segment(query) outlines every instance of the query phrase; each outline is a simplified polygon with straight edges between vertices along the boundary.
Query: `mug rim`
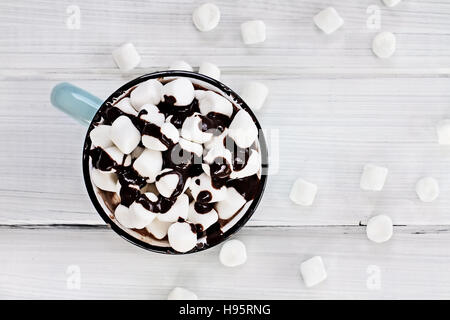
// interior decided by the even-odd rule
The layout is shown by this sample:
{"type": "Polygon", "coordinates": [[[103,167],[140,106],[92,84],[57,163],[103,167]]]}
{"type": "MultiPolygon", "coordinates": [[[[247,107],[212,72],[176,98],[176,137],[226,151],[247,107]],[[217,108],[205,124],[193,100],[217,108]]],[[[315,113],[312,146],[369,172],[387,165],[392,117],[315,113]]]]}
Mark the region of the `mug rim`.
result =
{"type": "Polygon", "coordinates": [[[158,253],[176,255],[182,255],[204,251],[217,245],[222,243],[241,229],[253,215],[261,200],[267,183],[268,160],[268,151],[265,137],[260,124],[252,110],[238,94],[221,82],[205,75],[189,71],[175,70],[166,70],[145,74],[134,79],[126,83],[116,90],[103,102],[91,121],[85,136],[83,149],[82,164],[83,176],[89,197],[97,212],[101,217],[119,236],[137,246],[146,250],[158,253]],[[165,247],[154,245],[139,239],[124,230],[115,222],[111,218],[101,205],[95,191],[90,177],[89,152],[91,148],[91,143],[89,135],[94,126],[94,122],[99,121],[100,112],[106,105],[122,95],[133,87],[145,81],[152,79],[164,78],[167,77],[185,77],[192,78],[203,81],[213,86],[230,97],[243,109],[249,113],[258,129],[258,138],[261,157],[261,174],[260,181],[256,195],[242,217],[229,229],[220,236],[220,240],[210,245],[206,245],[200,248],[196,247],[187,252],[182,253],[176,251],[170,247],[165,247]]]}

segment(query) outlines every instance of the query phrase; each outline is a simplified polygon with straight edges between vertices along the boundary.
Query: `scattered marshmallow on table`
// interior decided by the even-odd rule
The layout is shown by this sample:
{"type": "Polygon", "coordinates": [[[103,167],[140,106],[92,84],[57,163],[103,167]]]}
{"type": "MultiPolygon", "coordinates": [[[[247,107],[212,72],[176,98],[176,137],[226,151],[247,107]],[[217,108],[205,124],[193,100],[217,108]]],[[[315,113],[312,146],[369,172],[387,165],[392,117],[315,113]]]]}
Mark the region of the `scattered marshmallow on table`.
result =
{"type": "Polygon", "coordinates": [[[132,43],[126,43],[121,46],[113,50],[112,55],[114,60],[116,64],[120,69],[122,71],[129,71],[135,68],[141,61],[141,57],[132,43]]]}
{"type": "Polygon", "coordinates": [[[221,71],[220,70],[217,65],[213,64],[209,62],[202,62],[199,68],[199,73],[203,74],[214,79],[219,80],[220,80],[221,71]]]}
{"type": "Polygon", "coordinates": [[[402,1],[400,0],[383,0],[384,4],[388,7],[393,7],[397,5],[402,1]]]}
{"type": "Polygon", "coordinates": [[[196,233],[192,229],[191,224],[184,222],[176,222],[171,225],[168,230],[168,238],[170,246],[175,250],[182,253],[189,251],[195,247],[197,242],[197,237],[196,233]]]}
{"type": "Polygon", "coordinates": [[[162,168],[163,163],[162,152],[149,149],[145,149],[137,159],[133,162],[133,168],[142,176],[148,178],[147,181],[151,183],[155,182],[156,177],[160,172],[162,168]]]}
{"type": "Polygon", "coordinates": [[[107,125],[98,125],[91,130],[89,134],[92,144],[97,147],[101,147],[103,149],[113,146],[113,143],[110,137],[110,132],[111,126],[107,125]]]}
{"type": "Polygon", "coordinates": [[[366,164],[363,169],[363,172],[360,181],[360,188],[364,190],[376,191],[380,191],[383,189],[388,173],[388,168],[374,165],[372,164],[366,164]]]}
{"type": "Polygon", "coordinates": [[[306,206],[311,206],[313,203],[318,189],[317,185],[309,182],[299,177],[294,183],[291,189],[289,197],[295,203],[299,205],[306,206]]]}
{"type": "Polygon", "coordinates": [[[178,78],[169,82],[164,85],[161,91],[161,100],[165,102],[165,97],[173,97],[175,100],[174,106],[185,106],[190,104],[194,99],[194,89],[193,85],[191,81],[185,78],[178,78]]]}
{"type": "Polygon", "coordinates": [[[161,98],[161,91],[163,86],[160,81],[155,79],[151,79],[139,84],[131,93],[130,96],[130,102],[133,107],[139,112],[145,104],[151,104],[156,105],[160,102],[161,98]]]}
{"type": "Polygon", "coordinates": [[[244,43],[248,45],[250,44],[254,44],[264,42],[266,38],[266,27],[264,22],[260,20],[251,20],[253,21],[248,21],[241,24],[241,32],[242,38],[244,43]]]}
{"type": "Polygon", "coordinates": [[[247,254],[245,244],[239,240],[233,239],[235,240],[230,240],[224,243],[220,251],[219,257],[220,261],[224,266],[231,267],[235,267],[241,265],[245,263],[247,259],[247,254]]]}
{"type": "Polygon", "coordinates": [[[116,191],[116,187],[118,179],[116,174],[112,172],[104,172],[97,169],[93,168],[91,173],[91,177],[94,184],[95,185],[100,189],[105,191],[114,192],[116,191]]]}
{"type": "Polygon", "coordinates": [[[340,17],[337,11],[332,7],[328,7],[317,14],[312,18],[317,27],[322,30],[326,34],[330,34],[334,32],[338,29],[344,24],[344,20],[340,17]]]}
{"type": "Polygon", "coordinates": [[[247,82],[244,86],[240,95],[241,97],[247,104],[252,110],[260,110],[264,103],[268,95],[268,90],[267,86],[259,82],[253,81],[251,82],[247,82]]]}
{"type": "Polygon", "coordinates": [[[188,71],[192,72],[193,70],[192,66],[190,65],[186,62],[182,60],[178,60],[173,62],[172,62],[170,66],[169,65],[169,70],[177,70],[188,71]]]}
{"type": "Polygon", "coordinates": [[[125,154],[130,154],[139,144],[141,139],[141,135],[138,129],[134,125],[130,119],[126,116],[120,116],[112,123],[110,133],[110,138],[119,149],[125,154]]]}
{"type": "Polygon", "coordinates": [[[169,294],[167,298],[169,300],[198,300],[198,299],[197,295],[193,292],[184,288],[180,287],[175,287],[169,294]]]}
{"type": "Polygon", "coordinates": [[[258,130],[252,118],[248,112],[244,110],[240,110],[234,117],[228,129],[228,135],[235,141],[236,145],[242,148],[248,148],[254,143],[258,136],[258,130]]]}
{"type": "Polygon", "coordinates": [[[322,258],[319,256],[315,256],[301,263],[300,268],[301,274],[304,282],[307,287],[312,287],[324,281],[327,277],[326,270],[322,258]]]}
{"type": "Polygon", "coordinates": [[[439,195],[440,191],[439,190],[439,185],[437,180],[431,177],[424,177],[417,181],[415,190],[420,200],[424,202],[431,202],[435,200],[439,195]]]}
{"type": "Polygon", "coordinates": [[[450,145],[450,119],[446,119],[439,121],[437,125],[436,126],[436,130],[438,138],[438,143],[442,145],[450,145]]]}
{"type": "Polygon", "coordinates": [[[368,239],[374,242],[379,243],[385,242],[389,240],[392,236],[393,232],[393,225],[392,221],[390,217],[386,215],[378,215],[369,219],[367,223],[366,232],[368,239]]]}
{"type": "Polygon", "coordinates": [[[375,55],[379,57],[380,58],[387,58],[391,57],[394,53],[396,49],[396,38],[394,34],[390,32],[379,32],[374,38],[372,44],[372,49],[375,55]]]}
{"type": "Polygon", "coordinates": [[[204,32],[212,30],[217,27],[220,20],[220,10],[215,4],[211,3],[205,3],[194,10],[192,17],[194,24],[198,30],[204,32]]]}

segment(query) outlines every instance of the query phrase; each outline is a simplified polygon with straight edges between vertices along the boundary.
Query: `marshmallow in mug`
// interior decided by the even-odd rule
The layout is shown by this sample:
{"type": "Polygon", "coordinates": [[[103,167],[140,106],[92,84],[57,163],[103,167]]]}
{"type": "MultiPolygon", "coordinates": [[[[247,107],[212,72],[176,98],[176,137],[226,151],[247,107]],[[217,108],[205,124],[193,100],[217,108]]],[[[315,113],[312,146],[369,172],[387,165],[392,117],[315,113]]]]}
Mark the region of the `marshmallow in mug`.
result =
{"type": "Polygon", "coordinates": [[[153,183],[158,175],[162,169],[163,161],[161,152],[149,149],[145,149],[137,159],[133,162],[133,167],[137,172],[140,176],[147,178],[148,183],[153,183]]]}
{"type": "Polygon", "coordinates": [[[179,220],[180,218],[184,220],[187,218],[189,209],[189,197],[185,194],[183,193],[177,197],[175,202],[167,212],[158,214],[157,219],[163,222],[175,222],[179,220]]]}
{"type": "Polygon", "coordinates": [[[212,91],[199,90],[195,90],[195,97],[197,98],[199,107],[200,113],[205,116],[212,112],[223,114],[231,118],[233,111],[233,107],[230,101],[225,98],[219,94],[212,91]]]}
{"type": "Polygon", "coordinates": [[[191,179],[189,186],[190,191],[194,200],[201,202],[208,203],[216,202],[221,201],[225,199],[227,195],[227,187],[223,186],[217,189],[212,184],[211,178],[205,173],[203,173],[198,176],[191,179]]]}
{"type": "Polygon", "coordinates": [[[133,89],[130,95],[130,102],[133,107],[138,111],[140,111],[143,105],[147,104],[151,104],[156,105],[161,101],[161,91],[163,86],[160,81],[155,79],[151,79],[144,82],[140,83],[137,87],[133,89]]]}
{"type": "Polygon", "coordinates": [[[201,144],[202,144],[208,141],[212,138],[213,134],[212,132],[203,132],[201,128],[201,124],[202,120],[201,116],[197,113],[195,113],[191,116],[186,118],[182,126],[181,131],[181,135],[184,139],[201,144]]]}
{"type": "Polygon", "coordinates": [[[122,115],[117,118],[111,125],[110,136],[111,139],[121,152],[125,154],[129,154],[137,147],[141,140],[141,135],[139,131],[132,122],[129,117],[122,115]]]}
{"type": "Polygon", "coordinates": [[[169,228],[172,224],[172,222],[165,222],[161,221],[158,219],[154,219],[150,224],[145,227],[145,229],[157,239],[160,240],[167,236],[168,230],[169,228]]]}
{"type": "Polygon", "coordinates": [[[234,117],[228,129],[228,135],[235,141],[236,145],[242,148],[248,148],[254,143],[258,136],[258,130],[252,118],[248,112],[241,109],[234,117]]]}
{"type": "Polygon", "coordinates": [[[176,222],[171,225],[168,230],[168,241],[172,248],[179,252],[183,253],[189,251],[195,247],[197,243],[197,235],[195,231],[195,226],[189,223],[185,222],[176,222]]]}
{"type": "Polygon", "coordinates": [[[89,134],[92,144],[97,147],[102,147],[100,148],[105,149],[114,145],[110,137],[110,133],[111,127],[110,125],[99,125],[94,128],[93,128],[89,134]]]}
{"type": "Polygon", "coordinates": [[[142,143],[146,148],[159,151],[164,151],[168,150],[168,146],[162,141],[170,142],[171,145],[178,143],[179,139],[179,133],[177,128],[173,124],[169,122],[165,122],[160,126],[154,123],[153,125],[157,133],[150,132],[150,134],[155,134],[158,136],[153,136],[146,133],[148,132],[144,132],[142,136],[142,143]]]}
{"type": "Polygon", "coordinates": [[[161,101],[166,101],[166,98],[171,97],[175,100],[174,105],[177,106],[184,106],[188,105],[193,101],[194,97],[194,89],[193,85],[191,81],[185,78],[178,78],[169,82],[164,85],[161,91],[161,101]]]}
{"type": "Polygon", "coordinates": [[[209,227],[218,221],[218,215],[215,209],[206,205],[199,203],[193,202],[189,206],[189,210],[187,220],[190,222],[201,226],[203,231],[207,230],[209,227]],[[206,210],[203,209],[206,208],[206,210]]]}

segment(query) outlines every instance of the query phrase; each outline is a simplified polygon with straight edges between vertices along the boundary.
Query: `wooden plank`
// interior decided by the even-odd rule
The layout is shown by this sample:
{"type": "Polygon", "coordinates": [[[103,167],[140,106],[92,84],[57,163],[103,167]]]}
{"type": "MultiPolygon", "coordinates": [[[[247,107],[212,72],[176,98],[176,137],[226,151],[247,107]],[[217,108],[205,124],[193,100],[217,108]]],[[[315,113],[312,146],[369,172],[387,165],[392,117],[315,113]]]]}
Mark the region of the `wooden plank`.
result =
{"type": "Polygon", "coordinates": [[[393,299],[428,299],[449,298],[450,284],[448,244],[450,240],[449,228],[431,227],[426,228],[398,227],[391,241],[383,244],[375,244],[367,240],[362,227],[299,227],[294,228],[246,228],[237,235],[247,246],[248,260],[245,265],[235,268],[226,268],[219,263],[218,256],[219,248],[213,248],[202,253],[180,257],[155,254],[133,246],[106,229],[3,229],[0,233],[0,297],[4,299],[21,298],[63,299],[72,298],[107,299],[163,299],[174,286],[184,286],[196,292],[200,299],[362,299],[372,298],[393,299]],[[315,255],[322,255],[329,277],[324,283],[309,289],[304,286],[299,273],[299,263],[315,255]],[[80,290],[67,289],[68,269],[70,274],[80,270],[80,290]]]}
{"type": "Polygon", "coordinates": [[[1,32],[0,45],[0,69],[9,72],[37,70],[44,72],[51,70],[69,68],[88,73],[106,69],[116,69],[110,55],[113,48],[125,41],[133,41],[143,56],[142,68],[161,68],[169,65],[172,60],[182,57],[197,66],[204,58],[218,64],[225,70],[240,73],[248,69],[258,72],[296,73],[301,72],[344,74],[356,72],[405,72],[450,74],[450,43],[449,39],[450,3],[446,1],[406,1],[394,8],[387,8],[379,1],[366,0],[358,1],[340,1],[288,0],[281,2],[267,1],[218,1],[222,14],[221,24],[213,31],[208,33],[199,33],[192,24],[192,11],[200,2],[135,1],[131,9],[127,1],[109,1],[97,2],[82,0],[76,2],[81,11],[81,30],[68,30],[66,24],[68,3],[47,1],[3,1],[0,5],[1,32]],[[398,38],[398,51],[392,59],[382,60],[375,58],[371,51],[371,42],[377,30],[367,29],[368,7],[375,5],[379,7],[381,19],[380,29],[395,32],[398,38]],[[334,6],[345,20],[344,27],[331,36],[324,35],[313,24],[312,17],[322,9],[330,5],[334,6]],[[250,19],[263,19],[267,25],[267,42],[250,47],[243,45],[240,35],[239,24],[250,19]]]}
{"type": "MultiPolygon", "coordinates": [[[[450,224],[450,199],[444,195],[450,193],[450,174],[449,170],[450,149],[437,144],[434,125],[442,118],[450,116],[448,78],[425,77],[404,79],[378,77],[368,78],[313,78],[268,76],[258,78],[269,85],[271,93],[267,105],[257,114],[265,128],[270,129],[269,145],[274,154],[279,150],[279,157],[272,157],[272,167],[279,167],[278,172],[270,176],[263,202],[250,223],[254,225],[358,225],[360,221],[364,222],[373,214],[385,213],[391,215],[396,224],[450,224]],[[367,162],[373,162],[389,167],[390,173],[383,192],[364,192],[358,188],[362,166],[367,162]],[[319,191],[315,204],[309,208],[299,207],[291,203],[287,195],[296,176],[301,176],[319,185],[319,191]],[[417,180],[423,175],[432,175],[440,181],[442,196],[430,204],[420,203],[413,189],[417,180]],[[279,144],[274,143],[278,131],[279,144]]],[[[52,107],[49,102],[49,92],[57,80],[1,80],[0,95],[5,107],[0,109],[0,147],[9,154],[0,158],[0,172],[3,183],[0,195],[0,216],[3,224],[40,223],[73,223],[102,224],[101,220],[95,213],[86,194],[81,174],[81,148],[86,130],[52,107]]],[[[76,84],[104,98],[123,82],[119,79],[75,80],[76,84]]],[[[224,75],[225,82],[238,90],[244,81],[253,76],[224,75]]]]}

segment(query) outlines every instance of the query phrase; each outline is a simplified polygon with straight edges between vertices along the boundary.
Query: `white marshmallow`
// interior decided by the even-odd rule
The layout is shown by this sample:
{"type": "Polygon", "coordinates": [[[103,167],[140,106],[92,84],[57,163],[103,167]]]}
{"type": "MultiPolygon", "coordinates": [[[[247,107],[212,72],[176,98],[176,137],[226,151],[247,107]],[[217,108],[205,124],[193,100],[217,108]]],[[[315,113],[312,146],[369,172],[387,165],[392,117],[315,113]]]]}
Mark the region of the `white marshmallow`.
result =
{"type": "Polygon", "coordinates": [[[179,175],[176,173],[166,173],[169,172],[173,172],[173,169],[167,168],[161,171],[156,180],[155,184],[158,191],[161,195],[167,198],[170,198],[177,186],[179,182],[179,175]]]}
{"type": "Polygon", "coordinates": [[[145,149],[139,157],[137,158],[133,164],[133,168],[142,176],[148,178],[147,182],[151,183],[155,182],[156,177],[160,172],[162,168],[163,161],[161,152],[149,149],[145,149]]]}
{"type": "Polygon", "coordinates": [[[388,173],[388,169],[384,167],[377,166],[372,164],[366,164],[364,167],[360,182],[360,188],[364,190],[378,191],[382,190],[386,180],[388,173]]]}
{"type": "Polygon", "coordinates": [[[217,27],[220,20],[220,10],[215,4],[211,3],[205,3],[194,10],[192,17],[194,24],[198,30],[204,32],[212,30],[217,27]]]}
{"type": "Polygon", "coordinates": [[[113,142],[124,154],[130,154],[138,145],[141,139],[141,135],[139,131],[133,124],[131,120],[126,116],[120,116],[112,123],[110,133],[110,137],[113,142]]]}
{"type": "Polygon", "coordinates": [[[266,27],[264,22],[260,20],[251,20],[253,21],[248,21],[241,24],[241,35],[244,43],[248,45],[250,44],[254,44],[264,42],[266,38],[266,27]]]}
{"type": "Polygon", "coordinates": [[[206,115],[211,112],[221,113],[231,118],[233,111],[233,107],[230,101],[225,98],[219,94],[212,91],[196,90],[195,92],[195,96],[198,100],[200,113],[206,115]]]}
{"type": "Polygon", "coordinates": [[[392,221],[390,217],[385,215],[378,215],[369,219],[368,224],[367,222],[366,232],[368,239],[372,241],[377,243],[381,243],[387,241],[392,237],[393,231],[393,225],[392,221]]]}
{"type": "Polygon", "coordinates": [[[294,183],[291,189],[289,197],[295,203],[299,205],[306,206],[311,206],[313,203],[318,189],[317,185],[314,184],[300,178],[298,178],[294,183]]]}
{"type": "Polygon", "coordinates": [[[217,136],[213,136],[208,142],[204,143],[204,147],[207,149],[212,149],[213,147],[220,146],[224,146],[224,140],[228,134],[228,128],[225,128],[223,132],[219,135],[217,136]]]}
{"type": "Polygon", "coordinates": [[[317,27],[322,30],[326,34],[330,34],[334,32],[338,29],[344,24],[344,20],[340,17],[337,11],[332,7],[328,7],[317,14],[312,18],[317,27]]]}
{"type": "Polygon", "coordinates": [[[172,223],[170,222],[165,222],[161,221],[158,219],[154,219],[150,224],[146,226],[146,230],[151,234],[157,239],[160,240],[164,238],[167,234],[169,228],[172,223]]]}
{"type": "Polygon", "coordinates": [[[111,172],[104,172],[97,169],[93,168],[91,174],[91,178],[93,183],[100,189],[105,191],[114,192],[116,191],[116,187],[117,181],[118,179],[116,174],[111,172]]]}
{"type": "Polygon", "coordinates": [[[220,80],[221,71],[220,70],[217,65],[207,62],[202,62],[199,68],[199,73],[203,74],[214,79],[219,80],[220,80]]]}
{"type": "Polygon", "coordinates": [[[300,268],[301,274],[304,282],[307,287],[312,287],[322,282],[327,278],[327,274],[321,256],[314,256],[314,257],[305,261],[301,263],[300,268]]]}
{"type": "Polygon", "coordinates": [[[193,197],[195,201],[200,192],[205,191],[210,192],[211,198],[210,203],[224,200],[227,196],[227,189],[224,185],[219,189],[214,188],[211,181],[210,177],[204,173],[200,175],[192,178],[189,185],[190,190],[193,197]]]}
{"type": "Polygon", "coordinates": [[[238,171],[233,170],[229,177],[232,179],[238,179],[250,176],[256,174],[260,170],[261,166],[261,159],[260,155],[257,150],[252,149],[246,165],[245,167],[238,171]]]}
{"type": "Polygon", "coordinates": [[[193,70],[192,66],[191,66],[186,62],[182,60],[178,60],[173,62],[172,62],[170,66],[169,65],[169,70],[177,70],[188,71],[192,72],[193,70]]]}
{"type": "Polygon", "coordinates": [[[150,123],[157,124],[155,125],[161,126],[163,125],[165,121],[165,117],[163,113],[160,112],[158,108],[154,105],[150,104],[146,104],[141,107],[141,111],[146,109],[147,113],[145,114],[140,115],[140,118],[150,123]]]}
{"type": "Polygon", "coordinates": [[[170,292],[167,299],[170,300],[198,300],[198,298],[196,294],[195,293],[184,288],[178,287],[176,287],[170,292]]]}
{"type": "MultiPolygon", "coordinates": [[[[146,209],[143,205],[137,202],[133,202],[129,208],[129,219],[128,221],[129,225],[133,225],[132,228],[141,229],[145,227],[151,223],[156,217],[156,213],[151,212],[151,211],[146,209]]],[[[157,196],[152,193],[148,192],[144,195],[151,201],[157,201],[157,196]]]]}
{"type": "Polygon", "coordinates": [[[120,69],[122,71],[129,71],[135,68],[140,62],[141,58],[136,49],[132,43],[126,43],[112,51],[112,55],[114,60],[116,64],[120,69]]]}
{"type": "Polygon", "coordinates": [[[178,142],[179,143],[181,148],[186,151],[192,153],[193,153],[199,157],[201,157],[203,153],[203,147],[201,144],[193,142],[190,141],[182,138],[180,138],[178,142]]]}
{"type": "Polygon", "coordinates": [[[167,222],[174,222],[178,221],[179,218],[186,219],[188,215],[189,207],[189,197],[185,194],[180,194],[177,198],[175,202],[169,210],[165,213],[160,213],[157,217],[160,221],[167,222]]]}
{"type": "Polygon", "coordinates": [[[131,164],[131,157],[129,156],[125,157],[125,161],[124,158],[124,153],[121,152],[117,147],[113,146],[114,147],[109,147],[103,150],[119,165],[127,166],[131,164]]]}
{"type": "Polygon", "coordinates": [[[216,145],[208,151],[206,155],[203,159],[206,163],[211,164],[213,163],[216,158],[225,158],[230,165],[232,162],[232,156],[231,152],[222,145],[216,145]]]}
{"type": "Polygon", "coordinates": [[[224,266],[231,267],[235,267],[241,265],[245,263],[247,259],[247,255],[246,248],[245,244],[239,240],[234,239],[228,241],[222,245],[219,256],[220,261],[224,266]]]}
{"type": "Polygon", "coordinates": [[[113,105],[117,108],[119,109],[125,113],[128,114],[135,116],[139,113],[133,108],[133,107],[130,102],[130,98],[127,97],[123,98],[113,105]]]}
{"type": "Polygon", "coordinates": [[[438,181],[435,179],[431,177],[425,177],[417,181],[415,190],[417,194],[421,201],[426,202],[432,202],[438,197],[440,192],[439,187],[438,181]]]}
{"type": "Polygon", "coordinates": [[[436,130],[438,138],[438,143],[442,145],[450,145],[450,119],[446,119],[439,121],[437,125],[436,126],[436,130]]]}
{"type": "Polygon", "coordinates": [[[175,98],[174,106],[184,106],[188,105],[193,101],[194,97],[194,88],[191,81],[185,78],[178,78],[165,84],[162,89],[161,94],[161,100],[165,102],[165,96],[171,97],[175,98]]]}
{"type": "MultiPolygon", "coordinates": [[[[171,140],[173,144],[178,143],[179,139],[179,132],[177,128],[170,122],[166,122],[161,125],[160,130],[164,137],[171,140]]],[[[165,151],[169,148],[161,142],[158,138],[144,134],[142,137],[142,143],[146,148],[158,151],[165,151]]]]}
{"type": "Polygon", "coordinates": [[[379,57],[380,58],[388,58],[393,55],[396,49],[396,38],[394,34],[390,32],[381,32],[376,35],[373,40],[372,45],[372,49],[375,55],[379,57]]]}
{"type": "Polygon", "coordinates": [[[175,250],[182,253],[186,252],[194,248],[197,242],[197,235],[193,231],[190,224],[185,222],[176,222],[169,227],[168,232],[168,238],[170,246],[175,250]]]}
{"type": "Polygon", "coordinates": [[[92,143],[94,146],[99,147],[103,149],[113,146],[113,142],[110,138],[110,132],[111,126],[107,125],[98,125],[92,129],[89,135],[92,143]]]}
{"type": "Polygon", "coordinates": [[[133,107],[138,111],[140,111],[142,106],[146,104],[151,104],[156,105],[160,102],[161,98],[161,91],[163,86],[160,81],[155,79],[151,79],[139,84],[131,93],[130,96],[130,101],[133,107]]]}
{"type": "Polygon", "coordinates": [[[388,7],[393,7],[397,5],[402,1],[400,0],[383,0],[384,4],[388,7]]]}
{"type": "MultiPolygon", "coordinates": [[[[146,225],[150,224],[155,217],[155,215],[149,211],[139,208],[135,206],[128,208],[120,204],[119,204],[114,213],[116,219],[122,226],[126,228],[141,229],[145,227],[146,225]]],[[[143,208],[140,204],[139,206],[143,208]]]]}
{"type": "Polygon", "coordinates": [[[218,221],[218,215],[216,211],[217,210],[212,209],[209,212],[205,213],[198,213],[195,209],[195,203],[193,200],[189,206],[189,211],[187,219],[190,222],[194,224],[200,224],[202,227],[203,231],[207,230],[213,224],[218,221]]]}
{"type": "Polygon", "coordinates": [[[251,82],[247,82],[244,86],[240,95],[241,97],[247,104],[252,110],[260,110],[264,103],[268,95],[268,90],[267,86],[262,83],[253,81],[251,82]]]}
{"type": "Polygon", "coordinates": [[[239,193],[237,192],[235,188],[227,188],[226,196],[224,200],[220,201],[216,204],[216,210],[219,216],[219,218],[225,220],[231,218],[235,214],[245,205],[246,201],[244,197],[239,193]]]}
{"type": "Polygon", "coordinates": [[[249,113],[244,110],[240,110],[234,117],[228,129],[228,134],[235,142],[239,147],[243,148],[247,148],[251,146],[258,136],[258,130],[252,118],[249,113]]]}
{"type": "Polygon", "coordinates": [[[202,121],[201,117],[197,114],[193,114],[191,117],[187,117],[183,123],[181,130],[181,135],[184,139],[201,144],[207,142],[212,138],[213,134],[212,132],[204,132],[200,129],[200,125],[202,121]]]}

